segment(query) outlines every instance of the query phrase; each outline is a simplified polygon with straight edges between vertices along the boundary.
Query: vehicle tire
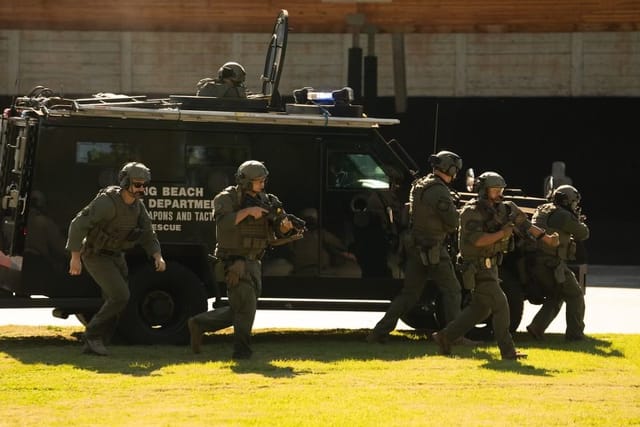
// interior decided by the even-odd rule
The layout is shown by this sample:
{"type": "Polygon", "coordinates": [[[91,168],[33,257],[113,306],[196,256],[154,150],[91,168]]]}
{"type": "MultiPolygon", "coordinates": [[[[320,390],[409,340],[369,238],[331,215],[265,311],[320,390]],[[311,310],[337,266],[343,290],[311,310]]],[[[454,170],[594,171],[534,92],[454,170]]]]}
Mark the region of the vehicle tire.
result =
{"type": "Polygon", "coordinates": [[[157,272],[148,264],[139,269],[130,279],[131,298],[119,322],[118,329],[121,335],[131,344],[186,344],[189,340],[189,333],[187,323],[188,318],[207,309],[207,298],[204,285],[192,271],[178,263],[169,262],[165,272],[157,272]]]}
{"type": "Polygon", "coordinates": [[[83,312],[75,313],[74,315],[81,324],[86,327],[87,325],[93,317],[97,312],[98,311],[85,311],[83,312]]]}
{"type": "Polygon", "coordinates": [[[417,330],[437,331],[443,328],[442,321],[444,314],[441,308],[441,298],[439,292],[433,291],[428,286],[424,291],[419,304],[418,304],[401,318],[402,321],[409,326],[417,330]]]}

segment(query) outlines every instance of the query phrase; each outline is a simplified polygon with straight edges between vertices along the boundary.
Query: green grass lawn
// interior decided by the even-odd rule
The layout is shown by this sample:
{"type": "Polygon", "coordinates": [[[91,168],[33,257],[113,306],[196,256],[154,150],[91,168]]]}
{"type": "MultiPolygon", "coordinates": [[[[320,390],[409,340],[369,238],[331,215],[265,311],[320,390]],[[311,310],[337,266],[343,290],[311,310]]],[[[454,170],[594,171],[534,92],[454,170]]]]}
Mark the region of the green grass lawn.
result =
{"type": "Polygon", "coordinates": [[[0,328],[0,426],[206,426],[258,425],[263,426],[457,426],[640,425],[640,335],[600,334],[578,343],[565,343],[562,335],[550,334],[545,342],[530,341],[525,334],[515,336],[517,346],[530,355],[525,361],[501,361],[495,342],[475,348],[454,346],[455,357],[438,356],[436,345],[419,333],[395,332],[387,344],[368,344],[363,340],[369,330],[255,330],[253,359],[246,361],[231,361],[232,342],[229,330],[205,337],[203,352],[195,356],[187,346],[109,346],[110,357],[83,355],[77,338],[82,328],[5,326],[0,328]]]}

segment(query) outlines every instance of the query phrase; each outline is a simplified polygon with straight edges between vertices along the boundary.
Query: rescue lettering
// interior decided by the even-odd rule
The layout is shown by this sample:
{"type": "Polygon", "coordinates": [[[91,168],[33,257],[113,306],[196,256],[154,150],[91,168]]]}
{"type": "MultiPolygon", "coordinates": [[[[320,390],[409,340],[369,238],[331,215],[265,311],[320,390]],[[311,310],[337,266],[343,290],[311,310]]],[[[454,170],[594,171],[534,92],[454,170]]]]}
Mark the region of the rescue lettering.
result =
{"type": "Polygon", "coordinates": [[[152,186],[146,189],[146,194],[145,203],[149,210],[155,231],[170,232],[178,232],[182,231],[182,223],[201,222],[207,222],[212,220],[213,201],[212,198],[205,198],[205,192],[203,187],[157,186],[152,186]]]}

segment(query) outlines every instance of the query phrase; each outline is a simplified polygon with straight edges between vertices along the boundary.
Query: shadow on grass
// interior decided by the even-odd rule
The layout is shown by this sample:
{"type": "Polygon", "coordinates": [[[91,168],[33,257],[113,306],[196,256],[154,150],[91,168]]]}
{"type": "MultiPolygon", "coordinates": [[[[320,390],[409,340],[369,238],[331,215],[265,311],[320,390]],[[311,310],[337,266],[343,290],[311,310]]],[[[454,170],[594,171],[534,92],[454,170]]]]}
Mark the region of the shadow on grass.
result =
{"type": "MultiPolygon", "coordinates": [[[[368,344],[365,339],[370,329],[352,330],[340,329],[318,330],[254,330],[253,340],[254,354],[251,359],[236,361],[231,359],[233,337],[230,330],[205,335],[201,354],[193,354],[189,346],[152,345],[109,345],[109,357],[103,357],[83,354],[79,333],[56,327],[42,336],[5,336],[0,332],[0,351],[25,364],[72,365],[82,369],[104,373],[116,373],[133,376],[147,376],[167,366],[180,364],[211,363],[230,369],[239,374],[254,373],[268,377],[279,378],[294,377],[312,372],[282,365],[291,360],[330,363],[343,360],[381,360],[396,361],[438,356],[437,346],[421,331],[395,331],[386,344],[368,344]]],[[[513,371],[521,374],[542,376],[549,375],[545,370],[534,367],[535,361],[530,359],[523,361],[503,361],[484,348],[495,346],[495,341],[475,348],[464,346],[454,346],[453,351],[455,357],[487,360],[483,367],[499,371],[513,371]]],[[[623,357],[622,353],[612,347],[612,343],[605,340],[590,338],[584,341],[567,343],[562,336],[549,335],[547,340],[542,342],[526,340],[516,333],[517,348],[549,348],[584,352],[607,357],[623,357]]]]}
{"type": "Polygon", "coordinates": [[[587,336],[584,340],[578,341],[566,341],[563,334],[558,333],[554,334],[546,333],[543,340],[537,340],[531,337],[528,333],[519,332],[514,335],[516,346],[520,346],[528,348],[535,348],[560,350],[570,352],[578,352],[607,357],[624,357],[624,354],[619,350],[613,347],[612,341],[587,336]]]}

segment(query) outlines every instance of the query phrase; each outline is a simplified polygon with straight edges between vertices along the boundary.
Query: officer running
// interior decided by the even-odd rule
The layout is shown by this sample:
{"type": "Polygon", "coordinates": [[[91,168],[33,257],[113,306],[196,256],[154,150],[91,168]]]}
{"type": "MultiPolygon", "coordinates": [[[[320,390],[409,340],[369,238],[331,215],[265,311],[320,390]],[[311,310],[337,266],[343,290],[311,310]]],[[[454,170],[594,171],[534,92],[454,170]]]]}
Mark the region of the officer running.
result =
{"type": "Polygon", "coordinates": [[[576,250],[576,242],[588,239],[590,232],[579,205],[581,197],[577,189],[570,185],[561,185],[554,190],[550,197],[550,202],[538,206],[531,220],[536,225],[559,234],[560,244],[556,249],[540,243],[534,244],[534,252],[527,256],[527,265],[530,276],[536,285],[546,290],[549,295],[527,328],[530,335],[539,340],[543,339],[544,332],[559,312],[563,303],[566,302],[566,326],[565,339],[569,341],[584,340],[584,322],[585,308],[584,293],[574,273],[567,265],[567,261],[575,260],[576,250]]]}
{"type": "Polygon", "coordinates": [[[86,326],[84,337],[85,344],[84,353],[106,356],[108,352],[104,344],[115,330],[118,317],[129,302],[128,271],[124,251],[140,244],[149,256],[153,258],[156,271],[163,272],[166,268],[157,236],[153,229],[150,216],[141,200],[144,195],[144,188],[150,184],[150,171],[143,163],[131,162],[124,165],[119,174],[119,186],[110,186],[101,190],[93,200],[78,213],[70,223],[66,248],[71,254],[69,273],[74,276],[81,275],[83,264],[96,283],[100,286],[104,300],[103,305],[86,326]]]}
{"type": "Polygon", "coordinates": [[[417,179],[412,185],[409,197],[409,205],[410,225],[405,244],[407,255],[404,284],[400,294],[395,297],[384,316],[375,326],[371,333],[367,336],[367,341],[383,343],[387,341],[389,333],[396,328],[398,319],[412,309],[418,303],[428,279],[432,279],[441,293],[445,315],[444,324],[451,322],[461,311],[461,287],[455,273],[446,243],[446,238],[457,230],[459,215],[449,186],[462,167],[462,159],[455,153],[448,151],[441,151],[428,157],[433,171],[425,176],[417,179]]]}
{"type": "Polygon", "coordinates": [[[261,293],[262,282],[261,259],[268,245],[276,238],[283,238],[295,231],[292,222],[285,216],[274,218],[271,211],[252,202],[257,198],[264,200],[266,205],[282,206],[276,195],[263,193],[269,171],[262,162],[250,160],[240,164],[236,174],[236,186],[229,186],[215,196],[213,213],[216,226],[216,246],[214,254],[218,261],[216,267],[224,266],[224,274],[230,306],[226,306],[191,317],[188,322],[193,353],[200,353],[203,333],[207,331],[216,331],[234,325],[234,349],[232,359],[246,359],[251,357],[250,336],[256,312],[257,300],[261,293]]]}
{"type": "Polygon", "coordinates": [[[520,235],[541,240],[551,246],[559,246],[558,234],[547,235],[544,230],[531,224],[524,213],[512,202],[503,202],[502,196],[506,183],[502,176],[494,172],[485,172],[478,177],[478,197],[467,202],[461,211],[458,243],[463,282],[464,287],[471,292],[471,301],[463,310],[460,315],[439,332],[432,333],[432,337],[439,347],[440,354],[447,355],[451,353],[451,343],[462,336],[476,324],[486,319],[491,314],[494,334],[503,359],[516,359],[527,357],[524,353],[517,351],[509,330],[510,321],[508,301],[499,284],[498,267],[501,261],[502,254],[511,250],[514,228],[520,235]]]}

